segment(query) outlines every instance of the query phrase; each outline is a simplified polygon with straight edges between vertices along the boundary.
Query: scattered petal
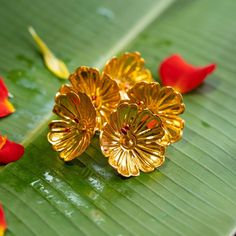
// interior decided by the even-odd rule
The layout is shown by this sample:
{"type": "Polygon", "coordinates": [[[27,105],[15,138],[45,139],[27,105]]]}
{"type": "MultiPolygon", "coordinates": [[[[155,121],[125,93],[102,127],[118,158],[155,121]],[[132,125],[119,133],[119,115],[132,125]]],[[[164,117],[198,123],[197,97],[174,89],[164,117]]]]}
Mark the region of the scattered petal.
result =
{"type": "Polygon", "coordinates": [[[44,58],[45,63],[48,69],[54,74],[58,77],[62,79],[68,79],[69,75],[69,72],[64,62],[55,57],[55,56],[50,50],[47,46],[37,34],[33,28],[31,27],[29,27],[29,31],[35,41],[39,47],[44,58]]]}
{"type": "Polygon", "coordinates": [[[8,101],[9,93],[7,88],[5,84],[4,83],[3,79],[0,78],[0,118],[12,114],[15,110],[14,106],[8,101]]]}
{"type": "Polygon", "coordinates": [[[24,147],[20,144],[13,142],[9,140],[4,136],[1,136],[0,134],[0,164],[7,164],[11,162],[13,162],[18,160],[23,156],[24,152],[24,147]]]}
{"type": "Polygon", "coordinates": [[[2,204],[0,202],[0,236],[3,236],[6,229],[7,229],[7,225],[4,212],[2,204]]]}
{"type": "Polygon", "coordinates": [[[114,80],[116,80],[121,91],[122,98],[126,98],[125,94],[128,90],[131,87],[136,83],[142,81],[148,82],[152,82],[153,80],[152,76],[150,71],[144,67],[145,60],[144,62],[144,60],[138,52],[133,52],[131,53],[125,53],[119,57],[115,57],[106,63],[103,73],[107,74],[114,80]]]}
{"type": "Polygon", "coordinates": [[[91,139],[94,134],[96,122],[96,112],[94,107],[89,97],[85,94],[80,92],[76,93],[70,89],[66,85],[65,90],[62,88],[63,93],[58,92],[55,99],[54,113],[61,117],[61,120],[56,120],[52,121],[49,125],[50,132],[48,134],[48,140],[52,145],[54,150],[58,151],[60,153],[60,157],[66,161],[69,161],[77,157],[83,153],[90,143],[91,139]]]}
{"type": "MultiPolygon", "coordinates": [[[[160,143],[163,145],[168,145],[175,142],[179,140],[182,136],[184,125],[184,120],[177,116],[184,112],[185,108],[181,94],[173,89],[173,88],[168,86],[166,87],[160,87],[159,83],[155,82],[151,83],[139,82],[128,91],[128,96],[130,100],[138,105],[141,110],[146,108],[150,109],[153,113],[160,117],[165,133],[165,135],[161,138],[160,143]]],[[[154,124],[150,123],[149,125],[150,127],[154,124]]]]}
{"type": "Polygon", "coordinates": [[[158,116],[154,115],[150,110],[146,109],[139,111],[139,108],[135,103],[123,102],[118,107],[116,111],[112,113],[109,121],[104,126],[100,135],[100,143],[103,154],[109,158],[109,164],[115,168],[122,175],[126,177],[133,176],[137,176],[140,174],[140,170],[144,172],[149,172],[162,165],[165,159],[164,155],[165,151],[165,147],[159,144],[158,141],[163,137],[164,133],[161,120],[158,116]]]}
{"type": "Polygon", "coordinates": [[[2,100],[8,98],[9,94],[8,90],[2,78],[0,78],[0,100],[2,100]]]}
{"type": "Polygon", "coordinates": [[[196,67],[191,65],[186,62],[178,55],[172,55],[163,61],[160,66],[159,70],[160,78],[164,86],[172,86],[178,91],[184,94],[185,93],[189,92],[199,86],[206,78],[206,77],[214,71],[216,67],[216,64],[211,64],[204,67],[196,67]]]}

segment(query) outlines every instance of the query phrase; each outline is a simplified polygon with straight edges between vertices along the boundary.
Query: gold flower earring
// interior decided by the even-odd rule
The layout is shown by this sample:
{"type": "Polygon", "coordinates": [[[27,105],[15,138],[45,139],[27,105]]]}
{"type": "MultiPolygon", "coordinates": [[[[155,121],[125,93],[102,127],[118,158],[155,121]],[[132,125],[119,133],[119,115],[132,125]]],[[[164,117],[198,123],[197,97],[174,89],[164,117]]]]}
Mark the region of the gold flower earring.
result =
{"type": "Polygon", "coordinates": [[[66,161],[69,161],[77,157],[82,154],[90,143],[91,139],[94,135],[96,122],[96,112],[90,99],[86,94],[80,92],[76,93],[68,88],[63,86],[60,92],[56,94],[55,101],[55,105],[53,111],[56,114],[62,119],[60,120],[53,120],[49,125],[50,132],[48,134],[48,140],[52,145],[53,149],[59,152],[60,157],[66,161]]]}
{"type": "Polygon", "coordinates": [[[161,119],[153,114],[150,110],[146,109],[139,111],[139,106],[133,103],[123,102],[118,106],[117,111],[112,113],[109,121],[103,128],[100,134],[100,143],[103,154],[109,158],[109,164],[117,170],[122,175],[126,177],[139,175],[140,171],[147,172],[152,171],[163,163],[165,159],[164,155],[165,151],[165,147],[160,144],[160,141],[164,134],[164,131],[161,124],[161,119]]]}
{"type": "Polygon", "coordinates": [[[168,87],[160,87],[159,83],[155,82],[151,83],[140,82],[130,89],[127,94],[131,102],[135,102],[140,107],[138,108],[143,109],[148,108],[162,120],[163,127],[165,131],[165,135],[162,138],[161,143],[164,145],[168,145],[175,142],[179,140],[182,136],[184,125],[184,120],[178,116],[183,113],[185,109],[185,104],[184,106],[182,95],[171,87],[167,86],[168,87]]]}
{"type": "Polygon", "coordinates": [[[126,92],[133,86],[138,82],[142,81],[149,82],[153,82],[153,79],[150,71],[144,67],[145,60],[144,62],[144,60],[138,52],[132,52],[130,53],[125,53],[123,54],[119,57],[115,57],[111,59],[111,60],[107,62],[104,68],[103,73],[109,75],[112,79],[116,81],[120,89],[121,93],[122,99],[126,99],[127,97],[126,92]]]}

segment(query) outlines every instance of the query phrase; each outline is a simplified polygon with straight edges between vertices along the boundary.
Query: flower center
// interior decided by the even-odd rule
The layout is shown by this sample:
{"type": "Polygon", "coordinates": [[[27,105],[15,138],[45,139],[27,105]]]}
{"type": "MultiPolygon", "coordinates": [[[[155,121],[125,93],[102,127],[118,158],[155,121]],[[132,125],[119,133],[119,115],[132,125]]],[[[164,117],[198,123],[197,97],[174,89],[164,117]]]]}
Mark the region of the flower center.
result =
{"type": "Polygon", "coordinates": [[[121,132],[122,134],[120,138],[120,143],[123,148],[127,150],[133,149],[136,145],[136,138],[132,133],[130,130],[130,129],[129,125],[125,125],[121,128],[121,132]]]}
{"type": "Polygon", "coordinates": [[[120,140],[121,146],[125,149],[129,149],[127,150],[133,149],[136,145],[136,138],[132,135],[125,135],[121,137],[120,140]]]}

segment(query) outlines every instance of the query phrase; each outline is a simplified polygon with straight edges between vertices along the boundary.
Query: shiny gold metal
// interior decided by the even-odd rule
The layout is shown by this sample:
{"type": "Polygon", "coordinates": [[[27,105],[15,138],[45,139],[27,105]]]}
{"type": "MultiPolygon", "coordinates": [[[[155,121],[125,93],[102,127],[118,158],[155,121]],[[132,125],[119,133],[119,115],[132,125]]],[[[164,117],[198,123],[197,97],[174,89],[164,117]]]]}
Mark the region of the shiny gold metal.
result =
{"type": "Polygon", "coordinates": [[[161,118],[163,127],[165,131],[165,134],[161,140],[161,145],[168,145],[175,142],[179,140],[182,136],[184,125],[184,120],[178,116],[184,112],[185,106],[183,102],[182,95],[171,87],[167,86],[168,87],[160,87],[159,83],[155,82],[151,83],[139,82],[128,91],[128,96],[132,102],[138,103],[139,108],[142,109],[148,108],[155,114],[161,118]]]}
{"type": "Polygon", "coordinates": [[[54,150],[58,151],[60,153],[60,157],[66,161],[69,161],[77,157],[82,154],[90,143],[92,137],[95,131],[96,119],[96,112],[94,107],[90,99],[86,94],[79,92],[76,93],[71,90],[69,86],[63,86],[60,90],[56,95],[55,100],[55,105],[53,111],[56,114],[62,119],[60,120],[53,120],[49,125],[50,132],[48,134],[48,140],[52,145],[54,150]]]}
{"type": "Polygon", "coordinates": [[[103,73],[102,77],[97,69],[84,66],[81,66],[76,70],[74,74],[70,75],[69,79],[72,85],[72,89],[76,92],[82,92],[87,94],[90,98],[96,110],[97,114],[97,122],[96,126],[97,130],[101,130],[104,123],[108,120],[110,115],[117,107],[120,101],[119,87],[115,81],[111,79],[108,75],[104,74],[103,73]]]}
{"type": "Polygon", "coordinates": [[[104,68],[103,73],[108,74],[111,78],[117,82],[121,91],[122,99],[126,98],[125,94],[131,87],[135,85],[135,83],[142,81],[148,82],[152,82],[153,80],[152,76],[150,71],[144,67],[145,60],[144,62],[144,60],[138,52],[133,52],[131,53],[126,53],[122,55],[119,57],[115,57],[111,59],[111,60],[107,62],[104,68]]]}
{"type": "Polygon", "coordinates": [[[118,107],[116,111],[111,114],[110,119],[103,128],[100,134],[100,143],[103,154],[109,158],[109,164],[117,170],[122,175],[126,177],[133,176],[137,176],[140,174],[140,170],[144,172],[149,172],[162,165],[165,159],[164,155],[165,151],[165,147],[159,144],[158,140],[159,140],[163,137],[164,133],[160,118],[152,113],[149,109],[144,109],[140,111],[137,104],[126,102],[122,102],[118,107]]]}
{"type": "Polygon", "coordinates": [[[64,62],[58,59],[51,51],[43,41],[37,34],[33,28],[33,27],[29,26],[29,31],[35,41],[40,49],[41,52],[44,58],[45,63],[48,69],[54,74],[58,77],[64,79],[68,79],[69,73],[69,72],[64,62]]]}
{"type": "Polygon", "coordinates": [[[116,169],[118,173],[126,177],[139,175],[140,171],[149,172],[162,165],[165,160],[165,150],[168,145],[179,140],[182,136],[184,125],[184,120],[178,116],[183,113],[185,108],[181,94],[170,87],[160,87],[159,83],[153,81],[150,71],[144,68],[144,61],[140,54],[136,53],[126,53],[117,58],[111,59],[106,65],[101,76],[98,69],[82,66],[69,76],[70,85],[62,85],[55,97],[55,105],[53,111],[62,119],[52,121],[49,126],[50,130],[48,134],[48,139],[55,150],[59,152],[61,158],[67,161],[74,159],[84,152],[91,140],[96,130],[100,131],[100,143],[102,152],[108,159],[110,165],[116,169]]]}

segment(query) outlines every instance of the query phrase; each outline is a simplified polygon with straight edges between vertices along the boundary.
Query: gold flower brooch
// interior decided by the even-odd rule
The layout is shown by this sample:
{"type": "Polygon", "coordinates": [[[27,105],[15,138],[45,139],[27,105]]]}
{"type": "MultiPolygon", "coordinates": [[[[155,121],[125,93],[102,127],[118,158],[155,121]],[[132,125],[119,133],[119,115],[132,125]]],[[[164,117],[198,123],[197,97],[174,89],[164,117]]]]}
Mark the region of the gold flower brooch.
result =
{"type": "Polygon", "coordinates": [[[75,72],[69,76],[70,85],[63,85],[59,90],[55,97],[55,105],[52,111],[61,118],[58,120],[53,120],[49,125],[50,131],[48,134],[48,140],[52,145],[53,149],[59,152],[60,157],[66,161],[69,161],[81,155],[87,148],[96,130],[100,132],[100,143],[102,152],[108,159],[110,165],[116,169],[118,173],[126,177],[139,175],[140,171],[149,172],[162,165],[165,159],[165,151],[167,146],[179,140],[182,136],[184,125],[184,120],[178,116],[183,113],[185,108],[181,94],[168,86],[161,88],[159,84],[153,80],[152,76],[149,70],[144,67],[144,59],[136,52],[134,53],[126,53],[118,57],[112,58],[105,66],[101,74],[97,69],[84,66],[79,67],[75,72]]]}

